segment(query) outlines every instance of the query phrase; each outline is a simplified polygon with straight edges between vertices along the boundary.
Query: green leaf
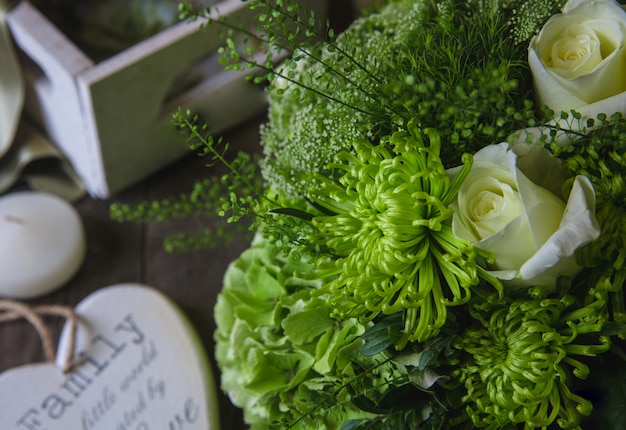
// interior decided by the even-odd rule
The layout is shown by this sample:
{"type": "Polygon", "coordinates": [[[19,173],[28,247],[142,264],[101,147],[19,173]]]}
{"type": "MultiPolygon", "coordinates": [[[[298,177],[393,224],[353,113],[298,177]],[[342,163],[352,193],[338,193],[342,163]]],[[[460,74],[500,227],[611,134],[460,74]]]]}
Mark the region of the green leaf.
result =
{"type": "Polygon", "coordinates": [[[428,392],[424,390],[418,389],[412,384],[406,384],[388,391],[378,402],[379,406],[382,410],[395,411],[404,409],[411,410],[421,403],[426,404],[432,400],[432,395],[428,392]]]}
{"type": "Polygon", "coordinates": [[[259,263],[251,265],[245,275],[247,284],[253,287],[250,289],[255,298],[261,301],[271,301],[280,296],[284,293],[284,289],[273,275],[269,273],[266,267],[259,263]]]}
{"type": "Polygon", "coordinates": [[[592,414],[581,423],[581,428],[599,428],[605,430],[622,430],[626,421],[626,361],[623,356],[622,349],[626,342],[614,338],[611,351],[595,359],[591,366],[591,374],[589,380],[582,383],[577,393],[590,400],[593,404],[592,414]]]}
{"type": "Polygon", "coordinates": [[[430,363],[436,359],[439,353],[440,352],[433,349],[427,349],[422,352],[422,353],[419,360],[418,367],[419,370],[423,370],[427,368],[430,363]]]}
{"type": "Polygon", "coordinates": [[[366,420],[360,419],[353,419],[355,420],[350,420],[343,423],[341,427],[341,430],[357,430],[360,426],[366,422],[366,420]]]}
{"type": "Polygon", "coordinates": [[[329,309],[325,306],[321,306],[316,308],[311,309],[288,315],[282,322],[282,327],[284,328],[286,336],[296,345],[303,345],[312,342],[320,335],[331,328],[333,322],[329,315],[329,309]]]}
{"type": "Polygon", "coordinates": [[[362,351],[363,355],[370,356],[380,353],[393,345],[393,343],[388,335],[388,331],[387,327],[375,325],[369,330],[364,333],[362,337],[365,341],[362,351]]]}
{"type": "Polygon", "coordinates": [[[296,217],[307,221],[311,221],[313,219],[313,215],[301,210],[293,208],[278,208],[270,211],[271,213],[288,215],[296,217]]]}
{"type": "Polygon", "coordinates": [[[339,352],[343,349],[349,346],[350,342],[356,338],[360,332],[354,332],[360,328],[356,325],[355,320],[350,320],[353,322],[345,321],[341,329],[329,330],[326,332],[332,334],[332,337],[324,336],[324,341],[327,342],[325,347],[321,347],[322,341],[317,345],[315,354],[316,362],[314,365],[314,369],[320,373],[323,374],[330,372],[335,365],[339,352]]]}
{"type": "Polygon", "coordinates": [[[375,323],[372,327],[368,328],[362,336],[365,342],[362,351],[362,355],[371,356],[377,354],[394,345],[402,335],[402,313],[399,313],[386,317],[375,323]]]}
{"type": "Polygon", "coordinates": [[[355,406],[364,411],[372,413],[379,413],[381,412],[378,408],[376,403],[367,397],[363,396],[355,396],[352,401],[355,406]]]}
{"type": "Polygon", "coordinates": [[[313,362],[313,358],[302,352],[297,352],[267,351],[255,350],[254,355],[250,357],[250,366],[249,370],[253,372],[253,377],[246,386],[247,389],[260,395],[265,394],[273,390],[279,390],[294,386],[302,380],[313,362]]]}
{"type": "Polygon", "coordinates": [[[589,421],[596,428],[601,428],[604,430],[619,430],[623,429],[626,422],[626,370],[622,363],[622,369],[619,370],[612,366],[606,366],[605,372],[602,375],[594,374],[594,385],[596,389],[592,400],[594,405],[594,409],[589,421]]]}

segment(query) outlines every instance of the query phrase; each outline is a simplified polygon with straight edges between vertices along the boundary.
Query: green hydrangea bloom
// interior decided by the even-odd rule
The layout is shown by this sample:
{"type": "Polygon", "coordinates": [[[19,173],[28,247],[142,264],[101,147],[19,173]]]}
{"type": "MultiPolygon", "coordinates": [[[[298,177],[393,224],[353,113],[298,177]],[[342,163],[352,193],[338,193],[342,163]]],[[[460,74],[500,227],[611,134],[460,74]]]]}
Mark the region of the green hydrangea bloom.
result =
{"type": "Polygon", "coordinates": [[[483,304],[482,309],[475,309],[472,316],[479,322],[463,334],[457,346],[469,355],[463,366],[456,374],[467,390],[465,398],[467,412],[475,428],[499,429],[511,424],[524,424],[524,429],[547,428],[554,423],[565,429],[579,428],[581,418],[590,414],[592,410],[592,402],[571,391],[572,376],[583,379],[589,375],[589,368],[579,357],[594,356],[608,350],[610,343],[608,337],[598,335],[604,322],[603,311],[605,300],[599,299],[585,306],[578,306],[575,298],[567,295],[561,298],[543,298],[538,290],[531,289],[538,296],[527,299],[510,300],[493,305],[483,304]]]}
{"type": "MultiPolygon", "coordinates": [[[[366,328],[355,319],[336,320],[330,316],[331,311],[324,299],[311,296],[319,286],[319,281],[307,281],[302,277],[312,271],[312,266],[304,261],[294,262],[276,252],[276,248],[260,239],[229,266],[225,276],[223,289],[218,298],[215,309],[216,329],[216,359],[221,371],[222,388],[229,396],[232,402],[243,409],[245,421],[254,429],[265,429],[285,423],[292,423],[294,429],[316,428],[323,429],[338,429],[345,420],[369,416],[349,402],[352,394],[346,381],[383,361],[383,357],[366,357],[360,354],[363,343],[360,336],[366,328]]],[[[385,387],[385,380],[397,371],[389,364],[383,364],[377,370],[377,376],[370,375],[360,379],[364,391],[385,387]]]]}

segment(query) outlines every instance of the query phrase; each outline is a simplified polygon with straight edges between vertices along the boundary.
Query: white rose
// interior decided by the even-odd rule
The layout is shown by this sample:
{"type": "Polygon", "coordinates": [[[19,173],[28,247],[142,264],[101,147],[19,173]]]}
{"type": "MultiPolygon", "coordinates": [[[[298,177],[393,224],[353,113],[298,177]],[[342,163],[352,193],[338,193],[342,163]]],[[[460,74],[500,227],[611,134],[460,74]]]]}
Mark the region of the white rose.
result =
{"type": "Polygon", "coordinates": [[[601,112],[610,115],[616,112],[626,112],[626,12],[615,0],[570,0],[565,6],[562,13],[553,16],[547,21],[539,34],[531,40],[529,48],[529,65],[533,76],[536,95],[539,105],[548,105],[558,118],[561,111],[568,112],[573,109],[582,113],[584,118],[593,117],[601,112]]]}
{"type": "MultiPolygon", "coordinates": [[[[574,276],[580,269],[574,255],[576,249],[598,237],[600,231],[595,216],[595,194],[590,181],[584,176],[576,176],[566,204],[559,196],[565,178],[558,160],[546,150],[536,145],[517,144],[510,149],[508,142],[485,147],[475,154],[473,167],[462,185],[452,205],[455,212],[452,221],[453,232],[457,236],[494,255],[495,261],[491,272],[497,277],[513,286],[533,285],[554,288],[557,276],[574,276]]],[[[460,167],[447,171],[450,176],[457,176],[460,167]]]]}

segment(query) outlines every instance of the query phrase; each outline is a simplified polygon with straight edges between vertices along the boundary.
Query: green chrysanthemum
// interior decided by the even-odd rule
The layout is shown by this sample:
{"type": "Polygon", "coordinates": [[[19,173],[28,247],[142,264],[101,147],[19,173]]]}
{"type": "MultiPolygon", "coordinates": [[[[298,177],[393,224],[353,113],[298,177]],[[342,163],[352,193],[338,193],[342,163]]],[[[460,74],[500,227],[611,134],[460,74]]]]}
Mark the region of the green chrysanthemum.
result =
{"type": "MultiPolygon", "coordinates": [[[[616,205],[610,201],[606,203],[601,201],[598,208],[597,217],[601,225],[602,233],[599,239],[591,243],[579,252],[580,257],[584,264],[595,267],[593,274],[595,281],[593,292],[607,295],[610,304],[611,318],[615,321],[626,324],[626,301],[625,297],[626,279],[626,228],[624,224],[624,218],[626,214],[625,208],[616,205]]],[[[616,183],[616,188],[625,188],[626,182],[616,183]]],[[[621,337],[626,339],[626,331],[622,331],[621,337]]],[[[625,181],[621,176],[620,180],[625,181]]]]}
{"type": "Polygon", "coordinates": [[[608,350],[610,345],[608,337],[586,335],[600,332],[603,322],[601,315],[605,300],[597,300],[587,306],[573,310],[569,309],[576,301],[571,295],[562,298],[534,298],[486,307],[472,314],[480,322],[478,328],[472,328],[466,331],[457,346],[471,355],[471,359],[457,374],[468,390],[464,400],[467,404],[466,409],[473,423],[477,428],[498,429],[508,424],[524,424],[524,429],[545,428],[556,422],[561,428],[571,429],[578,428],[581,417],[591,414],[592,406],[590,401],[572,392],[570,388],[572,375],[584,380],[589,373],[589,368],[574,356],[594,356],[608,350]],[[595,340],[597,344],[587,344],[590,338],[595,340]]]}
{"type": "MultiPolygon", "coordinates": [[[[344,162],[331,165],[332,169],[340,173],[338,181],[318,177],[316,182],[323,185],[310,199],[332,214],[313,218],[313,224],[320,230],[311,240],[328,248],[334,257],[319,265],[317,275],[326,280],[323,292],[330,292],[330,303],[340,315],[373,318],[378,315],[406,311],[404,336],[395,347],[401,348],[409,341],[423,341],[435,335],[446,321],[447,307],[467,303],[472,290],[486,274],[476,262],[479,251],[453,235],[449,221],[453,212],[449,205],[471,166],[471,157],[465,156],[463,171],[452,181],[447,177],[439,156],[440,142],[435,132],[427,131],[431,146],[426,146],[418,129],[411,122],[407,131],[396,132],[376,146],[360,139],[353,144],[355,153],[341,152],[337,158],[344,162]]],[[[490,279],[493,284],[499,286],[496,280],[490,279]]]]}
{"type": "MultiPolygon", "coordinates": [[[[600,293],[607,294],[611,316],[614,321],[626,324],[626,302],[624,289],[626,288],[626,225],[623,220],[626,215],[626,138],[626,118],[619,112],[609,118],[603,114],[597,115],[597,121],[593,123],[598,126],[589,135],[564,145],[552,145],[551,149],[564,160],[564,165],[571,176],[583,175],[591,179],[596,195],[596,217],[601,227],[601,237],[577,251],[577,257],[583,266],[593,268],[591,275],[594,285],[590,294],[600,293]]],[[[622,332],[621,337],[626,337],[626,332],[622,332]]]]}

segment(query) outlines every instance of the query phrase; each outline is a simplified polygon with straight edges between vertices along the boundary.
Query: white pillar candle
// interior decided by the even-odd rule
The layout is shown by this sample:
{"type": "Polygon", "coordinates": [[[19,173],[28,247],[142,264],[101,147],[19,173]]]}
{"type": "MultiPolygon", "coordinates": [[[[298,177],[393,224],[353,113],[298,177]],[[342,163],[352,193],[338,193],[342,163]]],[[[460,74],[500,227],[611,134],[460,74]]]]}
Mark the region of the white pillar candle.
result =
{"type": "Polygon", "coordinates": [[[86,250],[84,229],[79,214],[69,203],[53,195],[36,192],[19,192],[0,197],[0,296],[19,299],[27,299],[45,294],[65,284],[76,272],[82,264],[86,250]]]}

